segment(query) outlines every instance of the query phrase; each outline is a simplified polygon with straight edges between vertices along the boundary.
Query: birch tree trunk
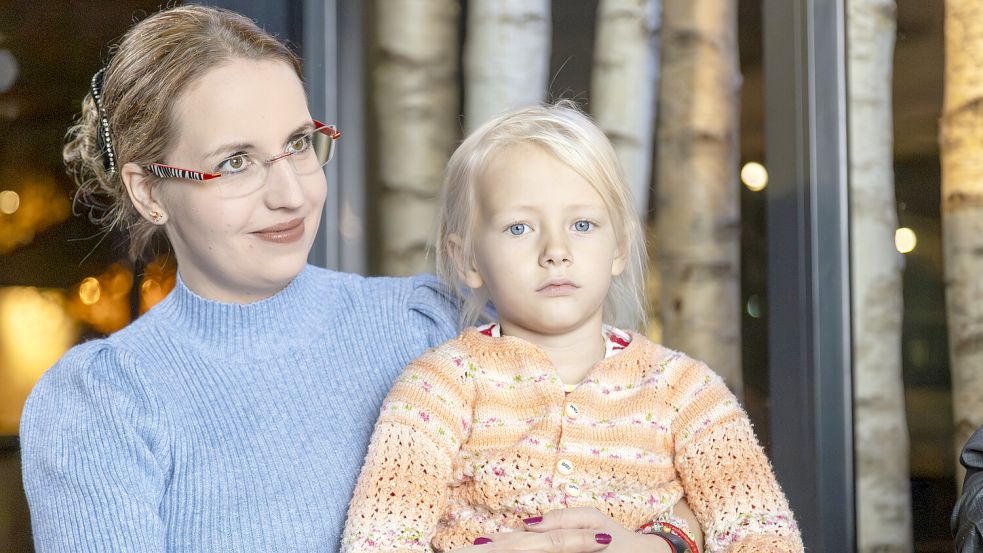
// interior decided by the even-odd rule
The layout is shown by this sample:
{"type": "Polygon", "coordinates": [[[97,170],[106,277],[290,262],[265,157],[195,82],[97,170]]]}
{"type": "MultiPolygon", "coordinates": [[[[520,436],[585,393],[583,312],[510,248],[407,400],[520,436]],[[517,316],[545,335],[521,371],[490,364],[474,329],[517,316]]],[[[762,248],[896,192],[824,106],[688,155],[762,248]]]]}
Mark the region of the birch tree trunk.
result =
{"type": "Polygon", "coordinates": [[[848,29],[849,168],[851,233],[851,283],[853,298],[856,479],[858,517],[858,553],[904,553],[912,551],[911,503],[909,476],[909,441],[906,421],[901,359],[902,291],[901,283],[903,259],[894,246],[894,235],[898,226],[893,173],[892,71],[896,23],[896,0],[848,0],[848,29]]]}
{"type": "MultiPolygon", "coordinates": [[[[983,157],[983,63],[983,0],[945,0],[945,65],[943,111],[941,122],[942,195],[941,202],[943,229],[947,316],[952,378],[954,418],[956,425],[955,446],[957,453],[975,429],[983,423],[983,288],[983,168],[980,161],[983,157]]],[[[959,486],[962,480],[962,468],[957,464],[959,486]]]]}
{"type": "Polygon", "coordinates": [[[542,102],[547,91],[551,34],[549,0],[469,0],[468,5],[467,30],[465,50],[465,126],[467,134],[485,122],[508,110],[526,105],[542,102]]]}
{"type": "Polygon", "coordinates": [[[738,136],[740,76],[736,32],[737,22],[737,0],[663,0],[661,87],[659,101],[656,255],[661,274],[661,307],[664,343],[703,361],[720,374],[739,398],[742,394],[740,326],[740,225],[738,175],[738,136]]]}
{"type": "Polygon", "coordinates": [[[382,188],[381,215],[382,269],[386,274],[405,275],[434,270],[426,258],[426,248],[437,212],[435,198],[440,186],[444,167],[459,138],[457,119],[458,113],[457,56],[460,7],[457,0],[375,0],[376,35],[379,49],[379,62],[374,71],[374,96],[379,136],[380,176],[382,188]]]}
{"type": "Polygon", "coordinates": [[[658,33],[660,25],[660,0],[600,0],[597,13],[597,26],[590,92],[590,108],[598,124],[610,140],[623,167],[635,199],[637,212],[644,222],[647,216],[652,178],[653,140],[658,79],[658,33]]]}

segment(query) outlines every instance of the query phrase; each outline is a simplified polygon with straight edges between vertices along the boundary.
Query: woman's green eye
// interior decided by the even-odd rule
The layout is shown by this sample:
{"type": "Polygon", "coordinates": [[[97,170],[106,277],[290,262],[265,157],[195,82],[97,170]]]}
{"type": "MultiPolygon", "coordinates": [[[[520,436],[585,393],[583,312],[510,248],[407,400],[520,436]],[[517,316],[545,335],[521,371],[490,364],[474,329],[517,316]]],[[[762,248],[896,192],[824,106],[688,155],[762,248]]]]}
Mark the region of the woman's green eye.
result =
{"type": "Polygon", "coordinates": [[[305,136],[295,139],[289,143],[288,148],[288,152],[295,153],[303,151],[309,146],[311,139],[309,136],[305,136]]]}
{"type": "Polygon", "coordinates": [[[237,173],[247,169],[249,162],[248,156],[241,154],[227,159],[220,164],[218,172],[223,173],[237,173]]]}

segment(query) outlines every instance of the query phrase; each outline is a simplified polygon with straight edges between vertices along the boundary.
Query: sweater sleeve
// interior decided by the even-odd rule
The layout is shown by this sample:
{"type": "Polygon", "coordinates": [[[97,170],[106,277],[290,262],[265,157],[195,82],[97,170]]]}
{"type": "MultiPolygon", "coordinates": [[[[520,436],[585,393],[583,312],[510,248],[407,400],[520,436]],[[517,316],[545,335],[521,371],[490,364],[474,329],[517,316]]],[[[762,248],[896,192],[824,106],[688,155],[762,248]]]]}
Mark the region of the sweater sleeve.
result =
{"type": "Polygon", "coordinates": [[[748,417],[720,377],[700,363],[684,358],[679,376],[672,387],[671,401],[677,414],[672,426],[675,443],[675,467],[682,481],[686,498],[705,532],[705,549],[707,553],[802,553],[803,546],[797,525],[769,462],[755,436],[748,417]]]}
{"type": "Polygon", "coordinates": [[[125,370],[119,355],[103,341],[94,341],[72,349],[40,380],[27,401],[21,420],[21,442],[24,485],[30,509],[36,551],[40,553],[116,551],[165,551],[165,532],[158,508],[166,486],[167,459],[158,452],[165,448],[160,411],[131,373],[125,370]]]}
{"type": "Polygon", "coordinates": [[[409,365],[397,380],[383,404],[353,496],[342,541],[342,553],[369,551],[408,552],[431,552],[430,541],[435,533],[439,517],[444,512],[455,459],[469,431],[473,401],[473,387],[470,382],[467,359],[452,341],[424,354],[409,365]]]}
{"type": "Polygon", "coordinates": [[[434,347],[451,339],[459,333],[460,309],[460,303],[452,291],[443,283],[433,275],[425,274],[414,277],[412,281],[412,291],[408,297],[407,304],[410,322],[418,331],[420,343],[426,347],[434,347]]]}

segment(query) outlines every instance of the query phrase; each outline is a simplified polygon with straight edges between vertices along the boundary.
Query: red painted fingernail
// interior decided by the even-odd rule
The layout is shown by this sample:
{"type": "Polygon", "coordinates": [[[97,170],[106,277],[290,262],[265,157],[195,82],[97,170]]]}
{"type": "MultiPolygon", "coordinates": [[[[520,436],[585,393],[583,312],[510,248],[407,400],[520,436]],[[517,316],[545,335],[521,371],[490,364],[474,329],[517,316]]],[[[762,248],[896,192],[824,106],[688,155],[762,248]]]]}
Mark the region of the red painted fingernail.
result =
{"type": "Polygon", "coordinates": [[[595,539],[597,543],[605,545],[610,544],[612,540],[612,536],[608,534],[604,533],[599,533],[595,535],[595,539]]]}
{"type": "Polygon", "coordinates": [[[475,539],[473,543],[475,545],[480,545],[490,543],[492,543],[492,540],[488,538],[484,537],[480,537],[476,539],[475,539]]]}
{"type": "Polygon", "coordinates": [[[525,524],[530,526],[538,524],[542,522],[543,521],[543,517],[539,516],[535,516],[537,517],[533,517],[522,519],[525,524]]]}

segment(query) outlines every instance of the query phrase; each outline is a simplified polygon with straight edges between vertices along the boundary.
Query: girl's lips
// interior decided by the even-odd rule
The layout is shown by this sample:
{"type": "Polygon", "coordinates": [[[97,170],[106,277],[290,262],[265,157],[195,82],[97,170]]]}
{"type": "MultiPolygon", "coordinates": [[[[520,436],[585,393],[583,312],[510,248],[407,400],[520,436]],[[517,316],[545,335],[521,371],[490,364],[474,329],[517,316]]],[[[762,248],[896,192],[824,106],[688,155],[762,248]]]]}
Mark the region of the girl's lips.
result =
{"type": "Polygon", "coordinates": [[[537,290],[537,294],[548,296],[566,296],[574,293],[579,287],[567,280],[549,281],[543,286],[537,290]]]}
{"type": "Polygon", "coordinates": [[[543,288],[538,291],[538,294],[552,297],[555,296],[564,296],[573,294],[577,289],[576,285],[564,284],[562,285],[549,285],[543,288]]]}
{"type": "Polygon", "coordinates": [[[302,238],[305,232],[304,220],[301,216],[285,223],[271,226],[251,234],[263,240],[276,243],[292,243],[297,241],[302,238]]]}

